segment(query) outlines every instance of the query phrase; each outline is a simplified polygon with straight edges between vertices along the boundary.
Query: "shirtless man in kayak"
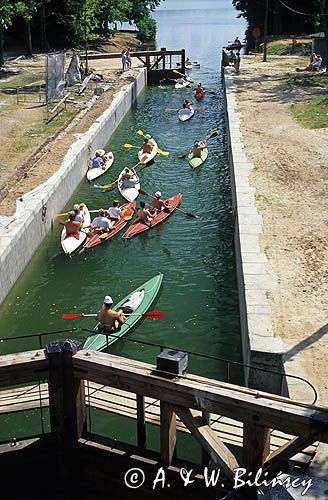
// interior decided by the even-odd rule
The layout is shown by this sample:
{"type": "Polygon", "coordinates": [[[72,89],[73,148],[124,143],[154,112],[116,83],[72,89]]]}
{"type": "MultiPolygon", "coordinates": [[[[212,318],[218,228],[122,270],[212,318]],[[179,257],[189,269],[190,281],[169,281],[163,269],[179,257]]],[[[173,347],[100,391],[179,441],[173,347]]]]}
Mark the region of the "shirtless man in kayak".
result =
{"type": "Polygon", "coordinates": [[[195,95],[197,98],[197,95],[201,95],[205,94],[205,88],[203,87],[202,86],[200,82],[193,90],[195,91],[195,95]]]}
{"type": "Polygon", "coordinates": [[[66,232],[66,237],[70,236],[74,236],[78,238],[79,233],[82,227],[82,226],[81,222],[76,221],[75,218],[75,212],[70,212],[69,215],[69,219],[65,222],[61,221],[59,222],[60,224],[65,226],[66,232]]]}
{"type": "Polygon", "coordinates": [[[201,154],[204,149],[207,148],[207,142],[205,141],[200,141],[202,142],[196,141],[195,141],[193,146],[190,151],[193,155],[193,157],[196,157],[201,158],[201,154]]]}
{"type": "Polygon", "coordinates": [[[150,211],[145,208],[146,204],[144,200],[141,200],[140,203],[140,208],[138,211],[138,220],[143,223],[147,224],[149,221],[150,223],[153,218],[153,215],[150,211]]]}
{"type": "Polygon", "coordinates": [[[150,143],[148,138],[145,137],[143,144],[141,146],[140,151],[144,152],[142,153],[150,154],[152,151],[154,146],[150,143]]]}
{"type": "Polygon", "coordinates": [[[115,311],[111,309],[113,304],[113,299],[109,296],[105,296],[103,305],[97,314],[96,318],[99,323],[99,328],[103,329],[109,332],[113,332],[119,329],[126,319],[126,318],[121,310],[115,311]]]}
{"type": "Polygon", "coordinates": [[[155,199],[152,200],[152,210],[153,214],[155,214],[162,211],[168,211],[169,206],[169,202],[161,199],[162,193],[159,191],[157,191],[154,196],[155,196],[155,199]]]}
{"type": "Polygon", "coordinates": [[[183,104],[183,108],[186,109],[192,110],[193,109],[192,106],[194,103],[191,103],[187,100],[185,100],[183,104]]]}

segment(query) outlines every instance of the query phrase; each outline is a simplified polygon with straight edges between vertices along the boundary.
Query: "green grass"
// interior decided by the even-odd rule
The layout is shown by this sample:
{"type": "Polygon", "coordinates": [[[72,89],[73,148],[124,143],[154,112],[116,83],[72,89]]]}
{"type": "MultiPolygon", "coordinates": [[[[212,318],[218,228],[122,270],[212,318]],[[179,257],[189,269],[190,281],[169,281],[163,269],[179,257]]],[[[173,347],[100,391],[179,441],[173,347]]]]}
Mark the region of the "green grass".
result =
{"type": "Polygon", "coordinates": [[[322,96],[310,100],[303,103],[292,104],[291,109],[296,120],[305,128],[313,129],[324,128],[328,128],[328,97],[322,96]]]}
{"type": "Polygon", "coordinates": [[[269,45],[267,49],[267,53],[270,55],[309,55],[310,53],[311,48],[310,44],[298,43],[296,45],[295,50],[292,46],[291,41],[290,43],[286,43],[280,42],[282,43],[276,43],[272,45],[269,45]]]}
{"type": "Polygon", "coordinates": [[[328,87],[328,76],[322,75],[317,75],[313,74],[309,74],[295,75],[291,75],[286,79],[286,83],[289,85],[296,85],[308,87],[311,86],[316,87],[320,86],[321,87],[328,87]]]}

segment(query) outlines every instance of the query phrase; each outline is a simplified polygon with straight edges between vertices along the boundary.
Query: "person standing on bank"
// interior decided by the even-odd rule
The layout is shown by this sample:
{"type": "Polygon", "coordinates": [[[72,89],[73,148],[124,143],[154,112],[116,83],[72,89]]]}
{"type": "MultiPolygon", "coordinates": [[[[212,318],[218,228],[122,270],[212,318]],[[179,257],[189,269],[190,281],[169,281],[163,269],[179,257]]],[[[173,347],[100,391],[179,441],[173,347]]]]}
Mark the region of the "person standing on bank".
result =
{"type": "Polygon", "coordinates": [[[240,73],[240,53],[241,52],[237,51],[235,57],[234,63],[234,67],[236,71],[236,74],[239,75],[240,73]]]}
{"type": "Polygon", "coordinates": [[[126,65],[128,69],[131,69],[132,65],[131,54],[131,48],[129,47],[126,52],[126,65]]]}
{"type": "Polygon", "coordinates": [[[125,70],[126,64],[127,63],[126,52],[125,50],[122,50],[121,55],[122,68],[122,72],[126,71],[125,70]]]}

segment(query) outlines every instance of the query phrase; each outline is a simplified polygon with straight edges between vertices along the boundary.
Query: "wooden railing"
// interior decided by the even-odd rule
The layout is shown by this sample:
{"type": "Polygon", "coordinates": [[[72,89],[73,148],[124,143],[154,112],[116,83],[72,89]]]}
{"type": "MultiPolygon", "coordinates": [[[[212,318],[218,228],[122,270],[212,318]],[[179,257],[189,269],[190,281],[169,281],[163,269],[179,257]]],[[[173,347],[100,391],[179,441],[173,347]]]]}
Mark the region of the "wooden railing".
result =
{"type": "MultiPolygon", "coordinates": [[[[64,343],[51,343],[46,350],[31,351],[0,357],[0,387],[6,389],[10,386],[35,382],[43,383],[40,393],[46,398],[44,384],[48,384],[48,401],[50,414],[51,434],[57,449],[61,454],[74,448],[86,429],[86,417],[90,384],[100,384],[102,388],[110,388],[135,394],[138,443],[140,450],[146,446],[145,397],[160,401],[160,453],[162,462],[166,467],[172,463],[176,447],[177,419],[194,437],[207,455],[221,469],[228,481],[233,482],[234,469],[242,465],[210,425],[212,413],[241,423],[243,428],[243,455],[242,466],[253,473],[262,467],[267,479],[284,470],[289,458],[316,441],[328,443],[328,408],[298,403],[282,397],[189,374],[176,376],[156,370],[155,366],[137,361],[88,350],[80,350],[80,344],[73,340],[64,343]],[[271,434],[273,429],[292,435],[290,440],[270,453],[271,434]]],[[[20,411],[31,407],[28,400],[15,409],[20,411]]],[[[248,492],[248,498],[255,498],[255,490],[248,492]]]]}

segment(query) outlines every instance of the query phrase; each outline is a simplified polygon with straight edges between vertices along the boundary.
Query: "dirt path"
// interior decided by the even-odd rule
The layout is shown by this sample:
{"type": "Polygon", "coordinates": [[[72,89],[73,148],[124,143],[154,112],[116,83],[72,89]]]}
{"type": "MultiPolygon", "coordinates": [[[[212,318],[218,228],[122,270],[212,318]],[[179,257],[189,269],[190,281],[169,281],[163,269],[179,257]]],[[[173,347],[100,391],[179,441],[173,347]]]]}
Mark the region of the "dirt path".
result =
{"type": "Polygon", "coordinates": [[[263,63],[251,56],[242,58],[242,73],[238,78],[238,108],[242,115],[242,132],[247,156],[254,164],[254,169],[249,183],[257,189],[256,197],[259,210],[263,217],[263,233],[261,245],[278,280],[278,286],[270,297],[275,336],[282,338],[288,347],[286,360],[298,359],[307,377],[318,389],[321,403],[327,403],[328,389],[328,365],[327,361],[328,331],[327,319],[328,315],[328,242],[327,238],[328,204],[328,129],[309,130],[301,127],[293,117],[290,105],[326,93],[328,89],[290,86],[285,81],[288,72],[293,73],[296,67],[304,66],[305,58],[269,58],[269,63],[263,63]]]}

